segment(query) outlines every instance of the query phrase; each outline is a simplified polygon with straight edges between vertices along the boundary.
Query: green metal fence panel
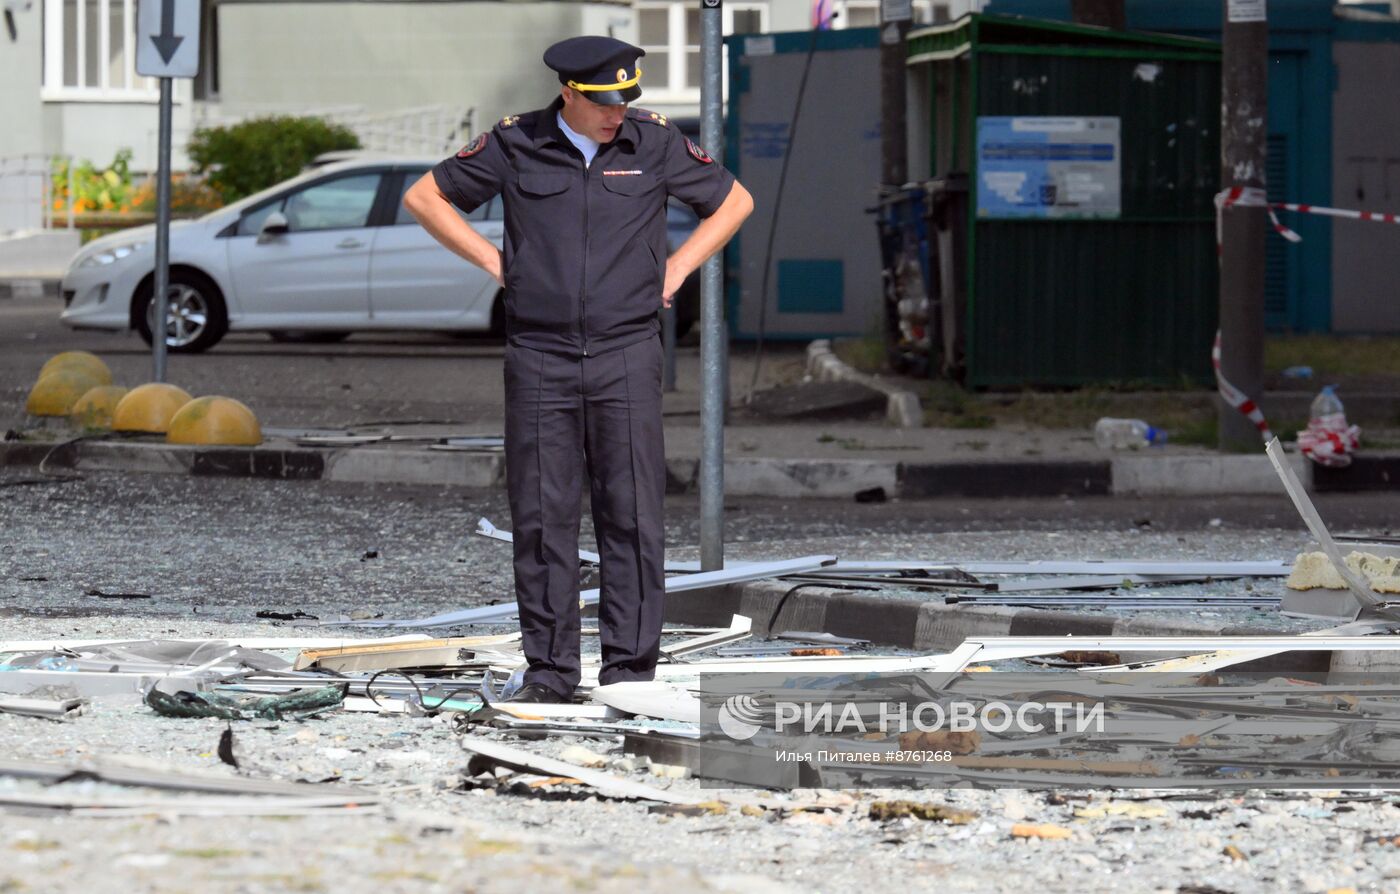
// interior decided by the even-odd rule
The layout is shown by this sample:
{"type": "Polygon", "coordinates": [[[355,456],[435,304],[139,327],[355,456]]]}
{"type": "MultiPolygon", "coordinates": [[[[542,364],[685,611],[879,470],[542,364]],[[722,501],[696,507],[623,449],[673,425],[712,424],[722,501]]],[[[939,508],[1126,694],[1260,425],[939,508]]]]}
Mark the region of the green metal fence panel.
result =
{"type": "Polygon", "coordinates": [[[1217,318],[1217,278],[1213,223],[1003,220],[979,223],[978,255],[973,276],[976,298],[970,312],[968,385],[976,387],[1126,383],[1174,386],[1210,381],[1209,353],[1217,318]]]}
{"type": "Polygon", "coordinates": [[[1132,382],[1171,386],[1210,380],[1209,349],[1218,311],[1213,199],[1219,180],[1219,63],[1213,53],[1167,46],[1054,48],[984,44],[977,47],[977,114],[991,116],[1117,116],[1121,126],[1121,218],[1114,220],[996,220],[977,216],[969,255],[971,292],[968,305],[968,385],[984,387],[1132,382]]]}

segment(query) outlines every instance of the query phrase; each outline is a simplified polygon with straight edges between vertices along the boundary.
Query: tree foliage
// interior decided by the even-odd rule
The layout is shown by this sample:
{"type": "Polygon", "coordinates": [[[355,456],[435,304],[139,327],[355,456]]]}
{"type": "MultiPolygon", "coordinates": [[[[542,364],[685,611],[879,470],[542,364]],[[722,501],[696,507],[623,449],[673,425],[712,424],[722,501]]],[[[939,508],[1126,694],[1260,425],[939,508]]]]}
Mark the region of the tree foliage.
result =
{"type": "Polygon", "coordinates": [[[318,117],[271,116],[244,121],[230,126],[197,129],[190,140],[186,151],[196,173],[204,174],[209,185],[220,194],[225,203],[232,202],[296,175],[317,156],[325,152],[360,148],[358,137],[347,128],[318,117]]]}

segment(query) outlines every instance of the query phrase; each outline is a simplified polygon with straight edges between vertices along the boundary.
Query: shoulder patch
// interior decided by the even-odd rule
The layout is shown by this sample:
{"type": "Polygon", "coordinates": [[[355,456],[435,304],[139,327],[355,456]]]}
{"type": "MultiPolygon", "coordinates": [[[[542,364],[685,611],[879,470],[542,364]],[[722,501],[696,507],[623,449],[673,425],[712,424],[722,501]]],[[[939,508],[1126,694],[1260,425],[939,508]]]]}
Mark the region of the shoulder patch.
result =
{"type": "Polygon", "coordinates": [[[505,117],[499,122],[499,126],[503,128],[509,128],[515,126],[520,120],[521,116],[517,115],[511,115],[505,117]]]}
{"type": "Polygon", "coordinates": [[[642,121],[664,127],[668,127],[668,121],[666,115],[642,109],[631,109],[631,114],[634,120],[642,121]]]}
{"type": "Polygon", "coordinates": [[[458,158],[470,158],[484,149],[487,144],[489,133],[483,132],[466,145],[460,150],[456,154],[458,158]]]}
{"type": "Polygon", "coordinates": [[[691,156],[698,162],[702,164],[712,164],[713,160],[703,149],[687,137],[685,140],[686,147],[691,156]]]}

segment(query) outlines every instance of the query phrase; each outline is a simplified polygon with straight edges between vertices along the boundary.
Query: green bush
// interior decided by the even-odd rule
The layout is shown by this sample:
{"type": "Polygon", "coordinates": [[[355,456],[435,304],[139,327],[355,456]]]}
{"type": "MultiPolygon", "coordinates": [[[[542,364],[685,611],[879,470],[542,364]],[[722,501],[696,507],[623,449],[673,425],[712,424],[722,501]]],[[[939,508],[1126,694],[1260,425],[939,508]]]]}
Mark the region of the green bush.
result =
{"type": "Polygon", "coordinates": [[[347,128],[317,117],[272,116],[245,121],[231,126],[199,129],[191,136],[187,151],[195,172],[206,176],[208,184],[228,203],[259,191],[297,174],[318,155],[329,151],[359,149],[361,144],[355,134],[347,128]]]}

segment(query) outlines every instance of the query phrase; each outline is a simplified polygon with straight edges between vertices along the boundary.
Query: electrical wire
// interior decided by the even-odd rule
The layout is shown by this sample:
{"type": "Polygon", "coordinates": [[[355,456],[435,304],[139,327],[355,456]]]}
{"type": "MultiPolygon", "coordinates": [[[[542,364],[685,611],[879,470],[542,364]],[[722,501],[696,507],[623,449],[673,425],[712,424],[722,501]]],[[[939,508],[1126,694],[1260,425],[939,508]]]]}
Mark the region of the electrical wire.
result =
{"type": "Polygon", "coordinates": [[[838,14],[834,10],[829,17],[812,29],[796,96],[788,138],[784,151],[767,236],[760,292],[759,316],[753,367],[745,404],[752,404],[762,363],[766,325],[766,313],[775,238],[790,161],[794,146],[812,63],[817,47],[818,32],[827,29],[838,14]]]}
{"type": "MultiPolygon", "coordinates": [[[[427,706],[426,701],[426,696],[419,684],[412,676],[400,670],[394,669],[385,669],[376,672],[366,681],[365,688],[366,694],[376,706],[382,707],[378,699],[372,691],[372,685],[379,677],[387,674],[400,676],[409,682],[413,688],[417,697],[419,706],[429,713],[433,713],[441,709],[442,705],[453,699],[461,693],[467,692],[481,696],[480,690],[476,687],[471,685],[464,685],[448,691],[434,706],[427,706]]],[[[490,705],[482,695],[483,709],[490,705]]],[[[467,714],[477,713],[473,711],[467,714]]]]}

